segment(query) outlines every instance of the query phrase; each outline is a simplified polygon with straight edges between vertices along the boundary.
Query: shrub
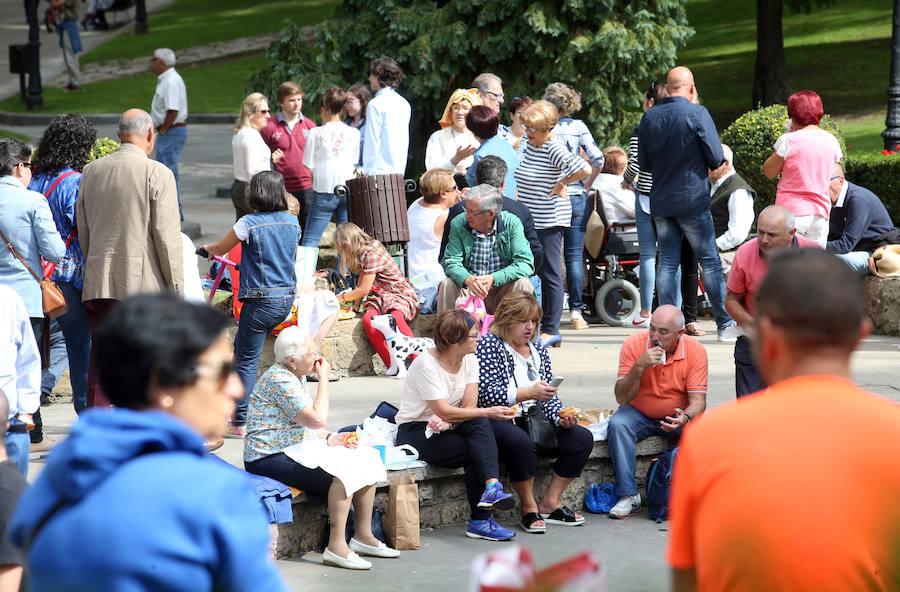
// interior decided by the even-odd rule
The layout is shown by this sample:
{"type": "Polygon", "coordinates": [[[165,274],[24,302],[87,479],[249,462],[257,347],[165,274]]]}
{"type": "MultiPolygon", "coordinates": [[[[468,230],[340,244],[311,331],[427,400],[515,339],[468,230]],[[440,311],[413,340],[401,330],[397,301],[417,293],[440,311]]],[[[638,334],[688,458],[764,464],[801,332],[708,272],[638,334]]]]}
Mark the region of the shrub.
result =
{"type": "MultiPolygon", "coordinates": [[[[785,105],[774,105],[747,112],[740,117],[721,134],[721,141],[730,146],[734,154],[734,167],[738,172],[757,192],[758,198],[755,208],[757,212],[774,202],[777,184],[777,179],[767,179],[762,171],[763,162],[772,154],[775,141],[785,132],[785,126],[789,119],[785,105]]],[[[825,115],[820,123],[821,127],[836,137],[845,155],[846,147],[841,132],[829,115],[825,115]]]]}
{"type": "Polygon", "coordinates": [[[884,155],[876,153],[863,153],[848,156],[845,160],[845,176],[847,180],[870,190],[878,196],[885,205],[895,224],[900,223],[900,155],[884,155]]]}
{"type": "Polygon", "coordinates": [[[88,160],[90,162],[113,153],[119,149],[120,145],[118,142],[107,137],[98,137],[95,141],[90,153],[88,160]]]}
{"type": "MultiPolygon", "coordinates": [[[[582,94],[583,110],[572,115],[585,121],[600,146],[619,139],[617,125],[625,112],[639,107],[642,92],[651,80],[661,80],[693,32],[686,19],[685,0],[608,0],[592,3],[576,0],[547,1],[511,0],[500,2],[481,0],[344,0],[329,20],[317,27],[313,44],[291,23],[269,47],[266,68],[249,76],[246,91],[258,91],[272,98],[275,87],[284,80],[295,80],[303,86],[308,113],[315,113],[319,96],[329,85],[365,81],[369,60],[384,54],[398,60],[406,75],[399,90],[413,105],[411,128],[411,152],[408,171],[412,176],[423,168],[425,142],[435,130],[449,94],[457,87],[467,87],[475,75],[486,70],[503,78],[505,96],[528,95],[538,99],[549,83],[560,81],[571,85],[582,94]]],[[[500,120],[507,122],[505,108],[500,120]]]]}

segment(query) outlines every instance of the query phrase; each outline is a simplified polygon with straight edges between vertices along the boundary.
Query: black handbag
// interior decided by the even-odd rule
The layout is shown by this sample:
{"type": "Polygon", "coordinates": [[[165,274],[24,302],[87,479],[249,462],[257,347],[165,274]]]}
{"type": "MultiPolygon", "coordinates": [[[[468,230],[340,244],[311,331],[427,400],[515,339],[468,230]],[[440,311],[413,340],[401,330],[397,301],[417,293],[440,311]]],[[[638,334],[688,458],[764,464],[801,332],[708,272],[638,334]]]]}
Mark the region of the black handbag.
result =
{"type": "Polygon", "coordinates": [[[530,438],[534,441],[538,454],[549,454],[556,450],[558,445],[557,440],[556,427],[552,421],[546,416],[542,407],[538,404],[534,404],[526,409],[520,417],[516,418],[516,424],[527,432],[530,438]]]}

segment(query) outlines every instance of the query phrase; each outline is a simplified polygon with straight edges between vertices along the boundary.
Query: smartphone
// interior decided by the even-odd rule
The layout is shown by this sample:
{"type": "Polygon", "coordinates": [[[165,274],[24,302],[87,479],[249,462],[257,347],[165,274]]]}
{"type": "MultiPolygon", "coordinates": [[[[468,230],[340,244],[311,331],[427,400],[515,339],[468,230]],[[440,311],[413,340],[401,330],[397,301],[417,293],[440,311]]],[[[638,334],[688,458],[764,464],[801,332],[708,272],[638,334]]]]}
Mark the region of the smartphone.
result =
{"type": "Polygon", "coordinates": [[[556,376],[550,381],[549,386],[554,387],[559,387],[560,384],[564,381],[564,377],[560,376],[556,376]]]}

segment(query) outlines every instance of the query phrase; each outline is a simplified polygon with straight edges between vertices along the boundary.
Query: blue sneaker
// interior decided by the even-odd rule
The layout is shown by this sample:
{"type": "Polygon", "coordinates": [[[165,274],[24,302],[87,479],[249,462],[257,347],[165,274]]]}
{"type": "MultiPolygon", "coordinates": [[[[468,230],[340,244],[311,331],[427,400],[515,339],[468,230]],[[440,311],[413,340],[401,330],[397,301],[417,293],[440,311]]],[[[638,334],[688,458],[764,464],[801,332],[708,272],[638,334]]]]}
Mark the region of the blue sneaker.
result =
{"type": "Polygon", "coordinates": [[[498,481],[487,486],[478,504],[478,508],[495,508],[501,510],[508,510],[515,507],[515,500],[512,494],[504,493],[502,486],[498,481]]]}
{"type": "Polygon", "coordinates": [[[467,527],[466,536],[470,538],[477,538],[494,541],[504,541],[512,539],[515,535],[514,531],[503,527],[494,521],[492,514],[487,520],[470,520],[467,527]]]}

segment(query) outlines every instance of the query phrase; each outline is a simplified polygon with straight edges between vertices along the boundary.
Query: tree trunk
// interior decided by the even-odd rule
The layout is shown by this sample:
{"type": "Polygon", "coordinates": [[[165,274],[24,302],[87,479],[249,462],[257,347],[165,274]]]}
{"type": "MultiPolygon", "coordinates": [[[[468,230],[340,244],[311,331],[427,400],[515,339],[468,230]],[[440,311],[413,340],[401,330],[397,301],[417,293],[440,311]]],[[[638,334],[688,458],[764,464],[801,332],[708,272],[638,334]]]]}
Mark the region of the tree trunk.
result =
{"type": "Polygon", "coordinates": [[[757,48],[752,101],[752,107],[755,108],[759,105],[766,106],[779,103],[784,104],[790,93],[790,83],[788,79],[784,51],[782,22],[783,0],[757,0],[757,48]]]}

